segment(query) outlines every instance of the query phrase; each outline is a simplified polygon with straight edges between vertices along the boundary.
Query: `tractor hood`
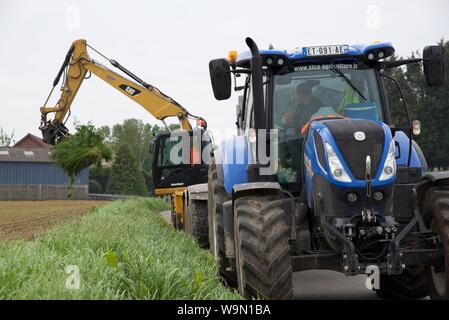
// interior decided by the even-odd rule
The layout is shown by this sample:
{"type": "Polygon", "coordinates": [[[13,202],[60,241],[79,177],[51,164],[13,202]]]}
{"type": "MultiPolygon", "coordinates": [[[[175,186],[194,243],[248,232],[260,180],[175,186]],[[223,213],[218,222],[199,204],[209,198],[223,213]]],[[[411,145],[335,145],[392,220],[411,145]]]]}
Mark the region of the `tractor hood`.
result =
{"type": "MultiPolygon", "coordinates": [[[[359,119],[331,119],[312,122],[309,132],[309,137],[313,142],[314,150],[309,150],[314,152],[319,164],[320,173],[327,178],[333,183],[346,186],[361,187],[365,187],[366,180],[370,180],[373,186],[392,184],[395,180],[396,164],[394,158],[394,142],[392,138],[391,131],[388,126],[381,122],[359,119]],[[393,144],[393,159],[387,159],[393,144]],[[345,179],[339,178],[339,174],[348,176],[345,179]],[[385,168],[385,163],[389,161],[388,168],[385,168]],[[341,169],[336,172],[332,172],[337,169],[341,169]]],[[[311,156],[306,148],[306,153],[310,158],[311,156]]]]}
{"type": "Polygon", "coordinates": [[[346,119],[325,119],[311,123],[307,136],[304,155],[304,181],[306,185],[307,198],[310,206],[317,202],[315,198],[318,194],[325,195],[324,199],[327,215],[334,216],[345,216],[359,213],[368,207],[378,213],[386,213],[391,211],[391,204],[394,182],[396,178],[395,144],[389,127],[383,123],[376,120],[346,119]]]}

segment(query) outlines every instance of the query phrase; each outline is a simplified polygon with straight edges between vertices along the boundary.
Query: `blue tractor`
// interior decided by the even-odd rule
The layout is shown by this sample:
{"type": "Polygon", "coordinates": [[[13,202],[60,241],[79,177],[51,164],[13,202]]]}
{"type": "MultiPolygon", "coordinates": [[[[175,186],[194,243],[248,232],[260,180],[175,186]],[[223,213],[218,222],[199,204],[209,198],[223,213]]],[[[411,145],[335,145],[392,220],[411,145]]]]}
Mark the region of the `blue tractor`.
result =
{"type": "MultiPolygon", "coordinates": [[[[393,123],[385,83],[389,82],[402,94],[399,84],[388,73],[388,69],[411,63],[422,63],[428,86],[437,86],[445,83],[443,47],[429,46],[424,49],[423,59],[387,60],[395,51],[391,43],[376,43],[365,45],[332,45],[298,48],[292,51],[270,49],[260,51],[252,38],[246,38],[249,51],[238,55],[231,51],[229,58],[210,61],[209,68],[214,95],[217,100],[230,99],[233,77],[235,81],[234,90],[242,92],[237,107],[237,136],[225,140],[215,150],[209,167],[208,184],[208,227],[210,247],[220,266],[220,273],[228,282],[237,285],[240,293],[247,297],[261,297],[269,299],[288,299],[293,297],[292,272],[313,269],[336,270],[349,276],[368,273],[373,288],[383,298],[419,298],[429,295],[433,298],[448,298],[449,291],[449,173],[429,173],[424,155],[413,137],[419,134],[420,123],[408,118],[406,126],[393,123]]],[[[406,101],[402,95],[404,110],[408,116],[406,101]]]]}

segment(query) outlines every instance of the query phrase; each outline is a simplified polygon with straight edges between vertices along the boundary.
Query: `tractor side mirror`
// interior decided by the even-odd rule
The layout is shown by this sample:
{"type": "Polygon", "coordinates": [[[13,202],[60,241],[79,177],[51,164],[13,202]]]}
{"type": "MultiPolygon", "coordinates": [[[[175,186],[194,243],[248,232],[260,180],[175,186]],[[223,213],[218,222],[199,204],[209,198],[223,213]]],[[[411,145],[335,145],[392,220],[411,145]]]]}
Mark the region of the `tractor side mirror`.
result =
{"type": "Polygon", "coordinates": [[[225,59],[218,59],[210,61],[209,66],[210,77],[214,95],[217,100],[224,100],[228,99],[231,95],[231,83],[230,66],[229,62],[225,59]]]}
{"type": "Polygon", "coordinates": [[[443,46],[426,46],[423,51],[423,61],[424,73],[426,80],[427,84],[431,87],[435,87],[444,84],[445,76],[444,55],[443,46]]]}

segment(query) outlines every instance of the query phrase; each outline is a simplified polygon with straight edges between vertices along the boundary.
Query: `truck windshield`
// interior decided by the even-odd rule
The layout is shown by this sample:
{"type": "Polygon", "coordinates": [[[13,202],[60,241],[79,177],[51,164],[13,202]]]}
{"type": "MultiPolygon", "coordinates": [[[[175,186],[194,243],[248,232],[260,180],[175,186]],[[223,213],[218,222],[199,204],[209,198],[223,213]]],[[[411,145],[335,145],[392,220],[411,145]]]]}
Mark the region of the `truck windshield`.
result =
{"type": "Polygon", "coordinates": [[[340,116],[381,121],[383,120],[380,96],[374,69],[363,68],[355,64],[336,64],[335,67],[328,65],[316,65],[296,66],[294,72],[283,75],[274,75],[273,112],[273,128],[294,128],[300,130],[312,117],[323,116],[340,116]]]}

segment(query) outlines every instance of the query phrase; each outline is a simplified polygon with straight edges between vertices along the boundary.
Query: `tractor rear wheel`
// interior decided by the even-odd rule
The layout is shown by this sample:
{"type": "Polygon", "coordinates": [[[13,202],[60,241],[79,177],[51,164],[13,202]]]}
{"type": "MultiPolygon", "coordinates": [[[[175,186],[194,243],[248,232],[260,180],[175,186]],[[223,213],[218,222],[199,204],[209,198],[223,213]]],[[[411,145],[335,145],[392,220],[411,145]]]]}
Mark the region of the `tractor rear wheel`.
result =
{"type": "Polygon", "coordinates": [[[236,281],[236,277],[235,272],[226,270],[228,267],[228,262],[226,258],[224,232],[223,209],[223,203],[226,201],[231,200],[225,189],[224,185],[219,183],[218,178],[218,171],[214,157],[212,159],[208,174],[208,210],[209,238],[210,250],[217,260],[219,267],[219,274],[230,287],[235,287],[236,281]]]}
{"type": "Polygon", "coordinates": [[[424,271],[425,271],[423,266],[415,266],[406,268],[400,275],[386,275],[382,274],[380,277],[380,288],[377,292],[378,296],[384,299],[417,299],[425,297],[429,295],[429,291],[424,271]]]}
{"type": "Polygon", "coordinates": [[[435,187],[437,188],[430,188],[426,193],[423,208],[423,215],[424,221],[431,231],[436,232],[439,236],[444,255],[444,265],[443,270],[436,270],[434,266],[430,266],[426,267],[426,274],[430,292],[430,298],[438,300],[445,299],[449,299],[449,215],[449,188],[435,187]]]}
{"type": "Polygon", "coordinates": [[[208,229],[208,212],[207,201],[201,200],[190,200],[186,207],[185,212],[185,228],[187,233],[193,236],[198,243],[202,248],[209,248],[208,229]]]}
{"type": "Polygon", "coordinates": [[[235,215],[234,232],[236,248],[236,264],[239,292],[247,298],[258,297],[266,299],[291,299],[293,295],[292,270],[291,265],[288,227],[285,220],[284,210],[278,195],[261,195],[244,196],[235,200],[235,215]]]}

